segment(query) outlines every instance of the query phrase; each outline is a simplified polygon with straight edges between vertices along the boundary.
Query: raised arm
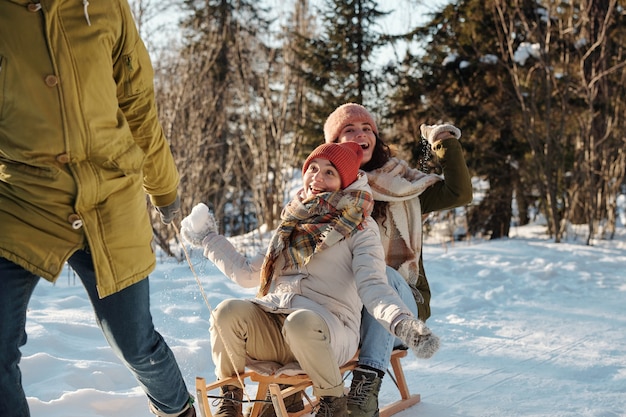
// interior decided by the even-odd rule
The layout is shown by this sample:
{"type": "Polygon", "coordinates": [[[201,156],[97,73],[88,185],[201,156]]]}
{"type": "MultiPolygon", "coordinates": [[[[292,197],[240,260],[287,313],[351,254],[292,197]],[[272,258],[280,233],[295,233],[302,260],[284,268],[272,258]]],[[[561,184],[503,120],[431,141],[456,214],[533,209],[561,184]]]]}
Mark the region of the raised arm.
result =
{"type": "Polygon", "coordinates": [[[421,125],[421,132],[431,145],[433,152],[438,158],[443,170],[443,181],[437,182],[422,193],[420,199],[423,213],[427,213],[461,206],[471,203],[473,196],[471,178],[464,158],[462,146],[459,141],[461,134],[460,130],[453,125],[443,124],[441,125],[421,125]]]}
{"type": "Polygon", "coordinates": [[[184,240],[193,246],[203,248],[203,254],[226,276],[234,282],[245,288],[252,288],[258,286],[260,281],[260,271],[264,257],[260,255],[253,258],[248,258],[239,253],[227,238],[217,233],[217,224],[210,209],[205,204],[201,203],[193,207],[191,214],[181,221],[181,234],[184,240]]]}

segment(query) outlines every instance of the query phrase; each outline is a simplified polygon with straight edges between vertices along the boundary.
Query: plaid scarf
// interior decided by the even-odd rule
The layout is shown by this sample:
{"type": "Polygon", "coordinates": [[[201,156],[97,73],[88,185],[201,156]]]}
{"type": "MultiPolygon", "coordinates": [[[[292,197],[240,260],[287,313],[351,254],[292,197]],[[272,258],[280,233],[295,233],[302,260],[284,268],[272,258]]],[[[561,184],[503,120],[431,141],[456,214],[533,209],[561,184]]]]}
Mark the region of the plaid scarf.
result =
{"type": "Polygon", "coordinates": [[[281,214],[281,222],[274,234],[267,251],[261,272],[261,282],[258,296],[263,296],[267,294],[271,285],[276,261],[282,252],[285,262],[285,267],[306,265],[314,254],[319,252],[352,235],[358,230],[363,228],[362,223],[363,219],[371,214],[373,203],[372,195],[368,192],[356,190],[344,190],[322,193],[303,199],[303,193],[301,189],[294,199],[290,201],[281,214]]]}

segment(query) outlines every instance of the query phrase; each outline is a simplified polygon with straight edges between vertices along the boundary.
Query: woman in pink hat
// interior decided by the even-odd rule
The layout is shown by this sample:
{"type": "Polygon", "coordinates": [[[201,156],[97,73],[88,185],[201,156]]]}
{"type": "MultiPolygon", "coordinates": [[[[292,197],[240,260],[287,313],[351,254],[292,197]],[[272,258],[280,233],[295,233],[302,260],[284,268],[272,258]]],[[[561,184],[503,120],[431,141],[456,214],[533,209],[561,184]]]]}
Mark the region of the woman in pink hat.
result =
{"type": "MultiPolygon", "coordinates": [[[[372,215],[378,224],[385,252],[388,280],[408,306],[424,321],[430,316],[430,289],[422,264],[422,214],[465,205],[472,201],[472,184],[459,141],[462,132],[451,124],[431,125],[420,125],[421,135],[429,142],[443,169],[443,176],[427,174],[411,167],[405,161],[392,157],[390,148],[381,140],[375,120],[365,107],[354,103],[348,103],[340,106],[328,116],[324,126],[325,143],[338,143],[357,142],[363,150],[361,169],[366,172],[375,202],[372,215]]],[[[348,403],[350,417],[378,417],[378,393],[393,348],[402,343],[391,335],[364,309],[361,331],[361,347],[358,367],[354,372],[348,403]]]]}
{"type": "MultiPolygon", "coordinates": [[[[214,309],[211,319],[211,343],[217,378],[222,379],[242,373],[249,360],[275,362],[284,367],[296,361],[313,381],[313,393],[320,401],[316,417],[348,417],[348,412],[343,380],[339,368],[354,356],[358,348],[362,308],[366,308],[381,324],[381,328],[414,350],[416,356],[425,358],[433,355],[439,346],[438,339],[410,310],[387,283],[384,255],[377,224],[370,215],[373,204],[371,191],[366,178],[359,169],[363,155],[362,147],[353,141],[339,144],[329,143],[319,146],[307,158],[302,168],[303,186],[282,211],[280,225],[274,233],[265,255],[249,259],[240,254],[226,238],[216,233],[215,222],[207,206],[199,203],[181,223],[181,233],[185,240],[204,249],[204,254],[229,278],[244,287],[260,287],[255,299],[226,299],[214,309]]],[[[242,386],[225,385],[215,417],[242,417],[242,386]]]]}

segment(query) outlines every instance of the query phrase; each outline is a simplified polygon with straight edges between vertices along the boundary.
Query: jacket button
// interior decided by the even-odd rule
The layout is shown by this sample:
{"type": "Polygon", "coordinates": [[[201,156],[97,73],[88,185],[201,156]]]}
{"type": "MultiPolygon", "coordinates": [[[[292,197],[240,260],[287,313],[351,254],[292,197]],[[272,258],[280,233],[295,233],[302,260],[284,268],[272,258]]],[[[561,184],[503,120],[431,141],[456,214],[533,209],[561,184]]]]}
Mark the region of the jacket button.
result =
{"type": "Polygon", "coordinates": [[[70,162],[70,158],[69,154],[65,153],[63,153],[56,156],[57,163],[58,162],[62,164],[66,164],[70,162]]]}
{"type": "Polygon", "coordinates": [[[47,75],[44,80],[47,86],[52,87],[56,86],[58,83],[58,77],[54,75],[47,75]]]}
{"type": "Polygon", "coordinates": [[[42,7],[40,3],[29,3],[27,7],[30,12],[38,12],[42,7]]]}
{"type": "Polygon", "coordinates": [[[62,164],[66,164],[70,162],[70,158],[69,154],[65,153],[58,154],[55,159],[57,160],[56,161],[62,164]]]}
{"type": "Polygon", "coordinates": [[[68,216],[68,221],[72,226],[73,229],[80,229],[83,225],[83,224],[82,220],[79,215],[75,214],[70,214],[72,215],[68,216]]]}

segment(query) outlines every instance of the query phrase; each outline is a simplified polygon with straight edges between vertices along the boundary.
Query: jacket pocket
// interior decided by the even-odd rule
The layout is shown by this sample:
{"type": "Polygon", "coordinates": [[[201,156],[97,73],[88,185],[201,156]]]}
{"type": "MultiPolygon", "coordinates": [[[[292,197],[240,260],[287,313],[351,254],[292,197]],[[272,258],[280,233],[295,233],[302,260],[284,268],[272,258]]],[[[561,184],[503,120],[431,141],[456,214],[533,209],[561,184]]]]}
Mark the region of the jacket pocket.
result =
{"type": "Polygon", "coordinates": [[[141,67],[137,58],[137,55],[133,53],[122,55],[124,74],[124,94],[127,98],[135,96],[141,93],[144,89],[141,73],[141,67]]]}
{"type": "Polygon", "coordinates": [[[13,161],[0,157],[0,181],[15,184],[21,183],[32,184],[32,178],[48,179],[52,179],[58,176],[59,171],[55,169],[39,167],[13,161]]]}
{"type": "Polygon", "coordinates": [[[145,158],[145,155],[142,149],[136,144],[132,144],[131,146],[103,163],[103,167],[107,169],[118,170],[127,175],[136,174],[142,171],[145,158]]]}

